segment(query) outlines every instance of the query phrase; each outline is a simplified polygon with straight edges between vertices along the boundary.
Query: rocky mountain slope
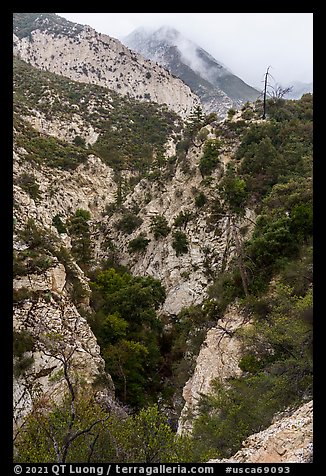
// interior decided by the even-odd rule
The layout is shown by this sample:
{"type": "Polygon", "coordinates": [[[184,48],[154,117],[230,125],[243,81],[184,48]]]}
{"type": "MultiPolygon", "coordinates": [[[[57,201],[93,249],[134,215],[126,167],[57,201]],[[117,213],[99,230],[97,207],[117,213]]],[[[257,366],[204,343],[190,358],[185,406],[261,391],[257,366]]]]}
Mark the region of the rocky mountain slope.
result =
{"type": "Polygon", "coordinates": [[[310,463],[313,461],[313,402],[311,401],[301,406],[299,409],[293,412],[289,411],[284,415],[278,416],[273,424],[265,430],[251,436],[243,442],[242,449],[237,452],[232,458],[219,460],[210,460],[209,463],[310,463]]]}
{"type": "Polygon", "coordinates": [[[259,91],[248,85],[242,80],[231,72],[203,49],[186,38],[173,28],[164,26],[153,32],[140,27],[123,39],[124,44],[148,58],[167,68],[171,73],[180,78],[199,96],[207,112],[217,112],[220,116],[224,117],[228,109],[241,106],[245,101],[254,101],[259,95],[259,91]]]}
{"type": "Polygon", "coordinates": [[[291,99],[300,99],[302,96],[304,94],[313,92],[313,83],[305,83],[298,81],[292,81],[294,82],[290,83],[285,87],[289,87],[292,88],[290,92],[286,95],[286,98],[291,99]]]}
{"type": "MultiPolygon", "coordinates": [[[[92,101],[86,101],[88,95],[92,96],[92,88],[88,89],[49,73],[44,73],[18,60],[14,62],[14,219],[15,223],[14,246],[14,296],[15,304],[14,321],[16,345],[15,418],[18,424],[31,407],[31,403],[35,395],[62,395],[62,379],[53,377],[62,373],[62,353],[72,353],[69,365],[72,373],[78,367],[78,378],[90,384],[101,378],[106,382],[104,386],[109,389],[106,400],[111,406],[114,389],[110,376],[104,371],[104,362],[94,335],[82,314],[89,309],[89,280],[72,255],[72,236],[66,228],[58,229],[58,223],[67,223],[77,210],[87,210],[92,218],[94,233],[94,241],[107,206],[116,202],[118,190],[118,171],[109,166],[97,155],[92,154],[87,148],[99,143],[103,132],[98,119],[107,118],[106,127],[110,127],[110,118],[115,117],[114,127],[118,126],[119,118],[124,119],[125,107],[130,113],[133,105],[137,111],[138,103],[117,97],[106,89],[96,89],[97,94],[92,101]],[[49,335],[60,337],[60,347],[52,350],[47,339],[49,335]],[[79,103],[78,87],[83,98],[79,103]],[[70,96],[72,85],[74,94],[70,96]],[[99,116],[100,105],[103,111],[99,116]]],[[[162,127],[154,142],[159,151],[166,139],[164,131],[164,117],[170,117],[166,110],[162,112],[147,105],[147,116],[162,127]]],[[[120,149],[120,165],[128,158],[126,149],[120,149]]],[[[138,173],[125,169],[124,180],[138,173]]],[[[140,154],[145,159],[147,151],[138,152],[136,147],[133,158],[140,154]]],[[[120,131],[130,127],[128,122],[120,124],[120,131]]],[[[173,130],[175,115],[169,120],[173,130]]],[[[112,141],[111,150],[120,146],[112,141]]]]}
{"type": "MultiPolygon", "coordinates": [[[[222,268],[226,268],[234,250],[231,226],[228,219],[221,219],[218,229],[210,225],[211,211],[196,209],[195,200],[200,194],[210,196],[218,182],[237,142],[236,138],[230,138],[221,149],[219,165],[205,186],[199,165],[204,143],[189,147],[186,158],[176,160],[175,138],[181,120],[156,106],[146,105],[147,116],[160,123],[162,135],[165,120],[167,128],[162,137],[156,133],[152,151],[153,157],[137,164],[136,155],[144,157],[149,151],[133,149],[133,163],[129,162],[128,149],[122,149],[112,138],[119,121],[119,114],[127,112],[132,117],[133,108],[139,108],[139,103],[116,96],[113,92],[97,86],[83,86],[52,74],[40,71],[19,60],[14,61],[14,155],[15,277],[14,284],[17,320],[15,325],[18,339],[27,332],[33,340],[39,341],[39,318],[44,321],[44,333],[60,333],[68,344],[73,327],[86,326],[82,333],[86,340],[79,341],[81,348],[92,346],[84,372],[92,372],[92,377],[82,374],[90,382],[105,371],[94,336],[80,313],[89,306],[90,291],[87,277],[77,263],[72,251],[74,237],[67,231],[67,225],[77,210],[86,210],[90,215],[93,264],[106,260],[112,253],[116,261],[127,267],[136,275],[150,275],[161,280],[166,289],[167,295],[161,313],[176,316],[184,307],[201,303],[207,286],[222,268]],[[187,236],[187,248],[180,253],[173,247],[173,233],[164,239],[155,238],[151,224],[154,217],[165,217],[168,228],[187,236]],[[143,252],[130,253],[130,243],[139,236],[148,237],[149,244],[143,252]],[[104,124],[111,131],[109,144],[111,151],[116,150],[117,158],[107,156],[101,142],[107,133],[104,124]],[[139,224],[127,232],[117,226],[123,219],[137,217],[139,224]],[[166,157],[159,167],[154,157],[159,151],[166,157]],[[46,315],[58,315],[57,319],[47,321],[46,315]],[[178,217],[187,217],[180,225],[176,225],[178,217]],[[60,324],[60,308],[65,309],[60,324]],[[57,222],[62,223],[63,231],[58,227],[57,222]]],[[[36,346],[31,353],[31,364],[26,372],[17,373],[17,421],[21,417],[20,408],[29,409],[30,394],[38,381],[35,375],[42,373],[42,387],[53,393],[53,358],[46,358],[46,349],[36,346]],[[45,377],[46,369],[51,369],[45,377]]],[[[206,126],[205,138],[217,139],[212,127],[206,126]]],[[[249,231],[246,217],[238,223],[249,231]]],[[[121,130],[129,131],[129,124],[120,123],[121,130]]],[[[251,221],[255,215],[248,209],[247,216],[251,221]]],[[[132,134],[145,132],[135,129],[132,134]]]]}
{"type": "Polygon", "coordinates": [[[194,372],[183,388],[183,398],[185,401],[179,420],[178,431],[179,434],[187,433],[192,431],[192,426],[198,410],[197,406],[201,395],[209,393],[211,383],[216,377],[224,381],[242,374],[239,364],[243,353],[241,341],[236,334],[236,330],[245,328],[249,323],[248,317],[242,314],[240,309],[235,305],[227,310],[216,326],[208,330],[206,337],[201,347],[197,358],[194,372]]]}
{"type": "MultiPolygon", "coordinates": [[[[311,399],[311,333],[306,312],[310,311],[312,295],[311,254],[311,96],[296,103],[269,104],[268,114],[272,121],[261,120],[261,103],[247,104],[221,121],[195,107],[184,121],[188,102],[178,102],[180,115],[163,104],[129,96],[104,85],[91,84],[78,74],[75,81],[62,72],[68,66],[56,55],[52,65],[60,74],[31,65],[31,50],[42,57],[56,41],[75,59],[78,40],[85,50],[96,34],[58,18],[37,13],[29,23],[23,14],[17,16],[14,67],[14,392],[16,430],[27,416],[28,423],[19,435],[34,429],[28,417],[36,407],[56,415],[68,388],[91,392],[107,415],[134,413],[155,400],[164,411],[164,435],[167,415],[172,426],[186,434],[193,430],[192,457],[199,461],[233,455],[248,436],[269,426],[275,413],[311,399]],[[241,423],[235,435],[232,416],[223,414],[230,410],[241,423]],[[222,382],[218,395],[209,395],[216,379],[222,382]],[[211,431],[209,423],[221,418],[211,431]],[[225,432],[215,437],[216,427],[225,432]],[[27,62],[20,59],[25,50],[27,62]]],[[[85,441],[87,456],[98,438],[85,441]]],[[[177,451],[174,461],[194,461],[177,451]]],[[[145,75],[158,67],[147,61],[145,75]]],[[[20,452],[24,454],[29,437],[21,443],[20,452]]],[[[105,437],[98,452],[108,447],[105,437]]],[[[175,447],[174,433],[167,447],[175,447]]],[[[116,458],[134,457],[114,454],[116,458]]]]}
{"type": "Polygon", "coordinates": [[[195,105],[199,104],[197,96],[181,81],[169,73],[162,67],[131,51],[117,40],[106,35],[98,33],[92,28],[70,22],[59,17],[55,14],[46,14],[16,13],[14,17],[14,54],[38,68],[56,73],[81,82],[104,86],[116,91],[120,94],[146,101],[150,100],[163,104],[183,116],[188,115],[195,105]]]}

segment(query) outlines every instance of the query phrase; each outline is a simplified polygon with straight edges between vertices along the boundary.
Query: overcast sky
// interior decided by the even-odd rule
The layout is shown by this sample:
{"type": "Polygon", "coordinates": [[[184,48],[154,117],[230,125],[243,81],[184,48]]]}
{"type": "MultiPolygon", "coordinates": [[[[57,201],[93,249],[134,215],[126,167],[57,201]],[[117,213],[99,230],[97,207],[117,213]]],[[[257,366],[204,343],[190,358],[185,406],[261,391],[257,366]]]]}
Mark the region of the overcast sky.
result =
{"type": "Polygon", "coordinates": [[[276,82],[284,86],[295,81],[313,82],[313,13],[307,13],[57,13],[69,20],[90,26],[100,32],[121,40],[135,29],[142,26],[156,28],[165,25],[174,27],[185,36],[200,46],[250,85],[262,87],[262,81],[267,67],[271,66],[270,72],[273,76],[276,82]]]}

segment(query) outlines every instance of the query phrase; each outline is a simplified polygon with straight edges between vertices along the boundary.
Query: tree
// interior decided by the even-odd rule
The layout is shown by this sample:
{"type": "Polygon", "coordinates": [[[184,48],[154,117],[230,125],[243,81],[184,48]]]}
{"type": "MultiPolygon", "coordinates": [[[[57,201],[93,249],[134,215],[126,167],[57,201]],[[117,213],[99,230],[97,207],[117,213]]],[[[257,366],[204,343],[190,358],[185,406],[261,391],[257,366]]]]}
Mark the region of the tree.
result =
{"type": "Polygon", "coordinates": [[[199,163],[199,168],[201,173],[203,177],[206,175],[210,175],[220,162],[219,155],[221,144],[220,139],[209,139],[204,143],[203,154],[199,163]]]}
{"type": "Polygon", "coordinates": [[[203,112],[202,107],[198,105],[194,108],[189,117],[186,127],[187,127],[187,131],[190,136],[194,137],[199,130],[200,130],[204,123],[205,116],[203,112]]]}
{"type": "Polygon", "coordinates": [[[199,208],[203,207],[207,202],[207,198],[205,194],[201,191],[195,196],[195,206],[199,208]]]}
{"type": "Polygon", "coordinates": [[[91,457],[92,451],[101,430],[101,424],[111,416],[98,407],[94,408],[94,396],[83,391],[79,392],[74,381],[73,368],[73,358],[77,348],[76,344],[64,342],[61,335],[53,333],[49,333],[42,336],[40,344],[44,354],[51,357],[61,364],[61,373],[66,390],[62,403],[56,403],[49,398],[44,397],[35,402],[33,408],[17,438],[16,443],[19,461],[30,462],[39,462],[40,453],[44,462],[53,462],[64,463],[69,460],[70,454],[76,451],[75,443],[87,440],[86,448],[83,444],[84,452],[88,446],[89,452],[86,461],[91,457]]]}
{"type": "Polygon", "coordinates": [[[78,264],[83,265],[88,265],[92,257],[92,252],[91,254],[92,247],[91,242],[90,227],[88,221],[90,220],[91,216],[89,211],[82,209],[77,209],[74,215],[70,218],[68,222],[67,227],[72,239],[72,253],[76,259],[78,264]]]}
{"type": "Polygon", "coordinates": [[[274,415],[289,407],[297,406],[312,395],[312,324],[305,318],[306,312],[312,309],[312,291],[310,287],[304,296],[295,296],[292,289],[276,279],[265,296],[269,304],[266,316],[262,317],[259,311],[252,316],[252,325],[244,327],[236,333],[241,342],[243,355],[239,364],[244,372],[241,376],[231,378],[224,382],[218,379],[214,380],[211,385],[211,392],[200,399],[198,409],[199,418],[194,421],[194,448],[198,450],[212,448],[216,457],[229,457],[240,449],[242,441],[251,434],[262,430],[269,426],[274,415]]]}
{"type": "Polygon", "coordinates": [[[158,406],[155,404],[143,409],[137,414],[121,422],[113,427],[113,432],[114,438],[117,442],[120,449],[120,460],[129,463],[146,463],[148,464],[192,461],[192,447],[190,438],[177,436],[170,427],[167,416],[159,410],[158,406]]]}
{"type": "Polygon", "coordinates": [[[139,216],[132,212],[127,211],[115,224],[115,227],[119,230],[127,234],[130,234],[141,225],[143,220],[139,216]]]}
{"type": "Polygon", "coordinates": [[[247,185],[244,179],[238,175],[233,167],[228,167],[226,172],[221,181],[219,185],[219,190],[222,198],[227,204],[228,209],[229,213],[240,215],[244,215],[246,201],[248,197],[247,185]]]}
{"type": "Polygon", "coordinates": [[[175,250],[176,251],[176,255],[179,256],[180,254],[184,254],[188,252],[188,240],[186,234],[180,231],[177,231],[173,232],[173,239],[172,246],[175,250]]]}
{"type": "Polygon", "coordinates": [[[263,99],[263,112],[262,119],[266,119],[266,99],[267,91],[268,79],[270,66],[269,66],[265,74],[264,90],[263,99]]]}
{"type": "Polygon", "coordinates": [[[185,211],[181,211],[177,216],[174,221],[173,226],[178,227],[182,227],[185,229],[189,221],[192,220],[193,216],[193,214],[188,210],[183,210],[185,211]]]}
{"type": "Polygon", "coordinates": [[[134,253],[138,252],[141,253],[145,251],[147,247],[150,242],[150,239],[147,239],[144,234],[139,234],[139,235],[128,243],[128,248],[129,252],[134,253]]]}
{"type": "Polygon", "coordinates": [[[149,276],[133,276],[126,272],[119,272],[111,268],[98,274],[95,281],[91,284],[93,291],[91,302],[96,311],[93,317],[92,328],[99,341],[106,364],[107,369],[115,382],[117,395],[123,402],[138,407],[143,405],[159,383],[158,366],[161,358],[159,346],[159,339],[162,328],[161,322],[156,315],[156,311],[165,300],[165,290],[159,281],[149,276]]]}
{"type": "MultiPolygon", "coordinates": [[[[228,219],[228,230],[226,242],[226,250],[225,255],[226,257],[232,243],[235,245],[235,252],[236,260],[240,274],[244,293],[247,297],[249,294],[248,287],[249,281],[247,273],[244,248],[243,239],[239,231],[239,218],[249,220],[245,215],[248,193],[245,180],[239,176],[233,166],[229,166],[218,187],[217,196],[211,207],[212,213],[211,218],[211,222],[218,222],[222,217],[228,219]]],[[[222,264],[222,271],[226,267],[225,260],[222,264]]]]}
{"type": "Polygon", "coordinates": [[[290,92],[293,90],[293,86],[286,87],[284,88],[276,83],[273,85],[269,84],[268,79],[270,76],[274,79],[269,72],[270,66],[269,66],[265,74],[264,86],[263,97],[263,112],[262,119],[266,119],[266,112],[267,98],[267,94],[273,100],[274,104],[279,104],[282,99],[290,92]]]}
{"type": "Polygon", "coordinates": [[[116,391],[123,403],[131,403],[134,405],[142,406],[145,402],[143,390],[147,382],[146,373],[149,351],[147,347],[139,342],[123,339],[118,341],[115,345],[106,346],[103,351],[104,357],[107,363],[107,370],[111,375],[115,383],[116,391]]]}
{"type": "Polygon", "coordinates": [[[157,239],[161,239],[159,238],[166,237],[170,232],[170,228],[166,219],[163,215],[159,215],[152,217],[150,227],[151,232],[154,234],[154,238],[157,239]]]}

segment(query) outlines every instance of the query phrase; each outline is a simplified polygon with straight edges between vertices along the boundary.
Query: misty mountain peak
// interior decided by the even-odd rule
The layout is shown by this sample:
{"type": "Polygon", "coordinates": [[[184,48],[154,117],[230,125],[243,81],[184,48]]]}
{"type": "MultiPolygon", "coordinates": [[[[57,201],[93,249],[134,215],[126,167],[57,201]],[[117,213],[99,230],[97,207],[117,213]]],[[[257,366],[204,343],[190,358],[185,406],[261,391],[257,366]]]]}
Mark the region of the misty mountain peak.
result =
{"type": "Polygon", "coordinates": [[[159,28],[155,29],[148,27],[140,27],[134,30],[128,35],[121,40],[126,44],[129,42],[135,42],[140,41],[145,42],[154,40],[167,43],[174,43],[181,34],[179,31],[174,28],[167,25],[164,25],[159,28]]]}
{"type": "Polygon", "coordinates": [[[123,43],[146,58],[161,64],[173,74],[183,80],[200,98],[207,112],[216,111],[223,116],[231,106],[237,107],[247,101],[255,100],[258,96],[259,92],[232,73],[229,69],[202,48],[174,28],[163,24],[158,30],[151,30],[143,28],[135,30],[123,39],[123,43]]]}
{"type": "Polygon", "coordinates": [[[167,25],[164,25],[154,32],[154,36],[163,40],[172,42],[178,39],[181,35],[179,31],[174,28],[167,25]]]}

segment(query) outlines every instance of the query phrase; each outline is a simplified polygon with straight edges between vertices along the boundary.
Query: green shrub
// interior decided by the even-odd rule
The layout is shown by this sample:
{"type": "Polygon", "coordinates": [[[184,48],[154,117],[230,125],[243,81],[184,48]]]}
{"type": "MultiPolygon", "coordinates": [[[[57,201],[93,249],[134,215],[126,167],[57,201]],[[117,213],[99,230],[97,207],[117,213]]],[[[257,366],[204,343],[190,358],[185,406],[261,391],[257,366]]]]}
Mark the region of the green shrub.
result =
{"type": "Polygon", "coordinates": [[[205,142],[202,156],[199,163],[199,168],[201,173],[203,177],[206,175],[210,175],[220,162],[219,156],[220,148],[221,144],[219,139],[210,139],[205,142]]]}
{"type": "Polygon", "coordinates": [[[15,289],[13,291],[13,301],[14,303],[18,303],[31,298],[33,295],[32,291],[29,289],[25,287],[21,287],[23,288],[15,289]]]}
{"type": "Polygon", "coordinates": [[[239,177],[236,172],[232,167],[228,167],[227,171],[220,182],[219,187],[220,192],[222,197],[225,201],[229,210],[233,213],[235,213],[239,215],[244,214],[246,201],[248,197],[248,193],[245,180],[239,177]]]}
{"type": "MultiPolygon", "coordinates": [[[[155,405],[149,406],[132,415],[117,415],[113,412],[110,414],[103,410],[94,397],[81,389],[76,388],[75,415],[72,426],[75,435],[80,432],[79,436],[68,445],[66,457],[63,462],[76,463],[104,463],[108,461],[123,464],[127,463],[157,464],[163,462],[167,463],[192,462],[192,446],[190,437],[176,435],[170,426],[166,414],[155,405]]],[[[63,450],[64,446],[72,435],[68,423],[71,418],[71,402],[67,395],[62,404],[57,404],[50,402],[46,406],[42,400],[36,401],[32,412],[28,414],[15,442],[15,463],[25,462],[32,463],[44,462],[51,463],[58,462],[55,449],[63,450]]]]}
{"type": "Polygon", "coordinates": [[[90,212],[86,210],[82,209],[77,209],[75,213],[68,221],[67,226],[71,239],[72,246],[71,251],[73,255],[76,259],[79,265],[87,265],[90,263],[92,256],[92,245],[90,232],[90,228],[88,222],[91,216],[90,212]]]}
{"type": "Polygon", "coordinates": [[[156,311],[165,300],[165,290],[159,281],[149,276],[144,277],[134,276],[127,272],[118,272],[113,267],[99,273],[92,284],[92,291],[91,304],[95,312],[91,320],[92,329],[98,339],[106,365],[106,369],[113,379],[117,395],[123,402],[136,407],[142,406],[151,399],[161,387],[161,383],[158,368],[160,361],[159,336],[162,330],[161,321],[157,318],[156,311]]]}
{"type": "Polygon", "coordinates": [[[86,142],[85,139],[78,135],[74,137],[73,143],[78,147],[84,147],[86,146],[86,142]]]}
{"type": "Polygon", "coordinates": [[[131,212],[127,212],[115,223],[115,227],[120,231],[121,231],[126,234],[130,234],[135,230],[141,225],[143,221],[140,217],[135,214],[131,212]]]}
{"type": "Polygon", "coordinates": [[[26,254],[14,251],[13,254],[13,276],[19,276],[28,274],[28,268],[26,260],[26,254]]]}
{"type": "Polygon", "coordinates": [[[249,120],[253,118],[254,116],[254,111],[249,108],[242,112],[242,113],[241,117],[246,120],[249,120]]]}
{"type": "Polygon", "coordinates": [[[89,297],[90,293],[89,291],[83,283],[76,277],[70,277],[70,282],[71,280],[72,286],[71,293],[70,293],[72,301],[73,301],[77,308],[79,308],[80,303],[84,301],[85,299],[89,297]]]}
{"type": "Polygon", "coordinates": [[[40,194],[39,185],[37,184],[35,176],[33,174],[23,173],[19,178],[19,184],[22,189],[27,193],[35,200],[39,199],[41,195],[40,194]]]}
{"type": "Polygon", "coordinates": [[[18,331],[14,330],[13,333],[13,355],[17,357],[22,357],[25,352],[29,352],[34,350],[35,342],[36,342],[34,337],[30,332],[26,330],[18,331]]]}
{"type": "Polygon", "coordinates": [[[195,197],[195,206],[199,208],[203,207],[207,202],[207,198],[205,194],[203,192],[199,192],[195,197]]]}
{"type": "Polygon", "coordinates": [[[166,463],[192,461],[192,446],[190,438],[178,436],[172,430],[167,417],[165,413],[159,410],[158,406],[155,404],[143,409],[137,414],[123,421],[117,421],[113,428],[113,437],[117,442],[120,449],[120,455],[121,461],[126,462],[156,464],[163,461],[166,463]]]}
{"type": "Polygon", "coordinates": [[[129,242],[128,247],[129,252],[133,253],[138,252],[144,252],[146,249],[150,241],[150,240],[146,238],[143,234],[140,234],[139,236],[129,242]]]}
{"type": "Polygon", "coordinates": [[[312,287],[302,296],[295,295],[292,288],[286,285],[276,278],[264,298],[265,299],[263,314],[260,307],[252,320],[252,324],[237,331],[237,337],[241,342],[243,355],[239,363],[240,368],[246,373],[238,377],[231,378],[226,382],[217,380],[212,383],[210,394],[202,397],[199,406],[199,418],[195,421],[193,434],[195,446],[199,452],[209,448],[215,449],[217,457],[229,457],[237,451],[246,437],[269,426],[274,415],[290,406],[295,407],[312,397],[312,374],[313,370],[312,353],[312,322],[309,316],[312,309],[312,287]]]}
{"type": "Polygon", "coordinates": [[[88,210],[82,209],[77,209],[75,213],[75,215],[78,219],[79,217],[81,218],[85,221],[86,221],[90,220],[91,216],[90,212],[88,210]]]}
{"type": "Polygon", "coordinates": [[[47,136],[38,132],[27,123],[25,123],[20,125],[20,129],[16,139],[18,145],[25,148],[27,152],[26,159],[30,160],[37,163],[41,163],[50,167],[63,169],[66,170],[74,169],[83,162],[87,160],[88,154],[83,148],[73,145],[51,136],[47,136]]]}
{"type": "Polygon", "coordinates": [[[44,248],[44,245],[46,240],[46,236],[45,231],[36,224],[34,219],[30,218],[26,221],[26,225],[24,229],[19,231],[19,236],[28,246],[31,249],[42,247],[44,248]]]}
{"type": "Polygon", "coordinates": [[[177,143],[176,148],[176,153],[178,158],[180,159],[184,159],[190,147],[191,143],[191,142],[190,138],[185,138],[177,143]]]}
{"type": "Polygon", "coordinates": [[[291,387],[290,380],[287,375],[270,375],[262,372],[245,378],[235,378],[228,381],[228,387],[216,380],[211,384],[212,390],[211,394],[201,399],[199,407],[199,417],[194,422],[193,434],[195,451],[201,453],[210,449],[215,451],[215,457],[222,458],[229,458],[240,449],[243,441],[250,435],[268,427],[275,413],[283,410],[292,403],[295,392],[291,387]]]}
{"type": "Polygon", "coordinates": [[[182,228],[183,226],[185,229],[188,223],[193,217],[192,213],[188,210],[183,210],[185,211],[181,211],[177,216],[174,221],[173,226],[182,228]]]}
{"type": "Polygon", "coordinates": [[[19,331],[13,330],[13,354],[16,358],[14,362],[14,367],[13,369],[15,377],[19,377],[29,368],[30,368],[34,361],[34,357],[25,354],[28,352],[32,352],[35,348],[35,339],[33,335],[29,332],[25,330],[19,331]]]}
{"type": "Polygon", "coordinates": [[[17,378],[18,378],[24,374],[33,364],[34,360],[33,356],[23,356],[15,361],[14,360],[13,371],[13,375],[17,378]]]}
{"type": "Polygon", "coordinates": [[[257,373],[262,367],[262,365],[258,358],[255,355],[251,354],[247,354],[240,359],[239,364],[238,364],[240,369],[245,372],[253,373],[257,373]]]}
{"type": "Polygon", "coordinates": [[[58,233],[62,234],[63,233],[67,233],[67,230],[60,216],[58,214],[54,216],[52,220],[52,225],[55,226],[58,232],[58,233]]]}
{"type": "Polygon", "coordinates": [[[170,228],[166,219],[163,215],[158,215],[151,218],[151,220],[150,229],[153,234],[155,239],[159,239],[167,236],[170,232],[170,228]]]}
{"type": "Polygon", "coordinates": [[[227,113],[228,117],[228,119],[230,119],[236,114],[236,110],[232,108],[230,108],[227,113]]]}
{"type": "Polygon", "coordinates": [[[188,240],[186,234],[180,231],[175,231],[172,236],[173,236],[172,246],[175,250],[176,251],[176,255],[178,256],[182,254],[188,253],[188,240]]]}

